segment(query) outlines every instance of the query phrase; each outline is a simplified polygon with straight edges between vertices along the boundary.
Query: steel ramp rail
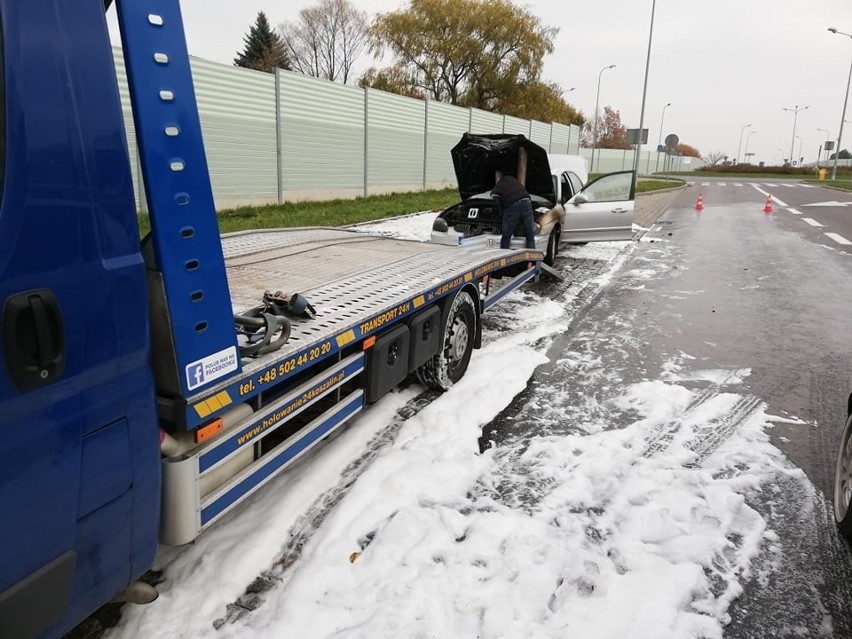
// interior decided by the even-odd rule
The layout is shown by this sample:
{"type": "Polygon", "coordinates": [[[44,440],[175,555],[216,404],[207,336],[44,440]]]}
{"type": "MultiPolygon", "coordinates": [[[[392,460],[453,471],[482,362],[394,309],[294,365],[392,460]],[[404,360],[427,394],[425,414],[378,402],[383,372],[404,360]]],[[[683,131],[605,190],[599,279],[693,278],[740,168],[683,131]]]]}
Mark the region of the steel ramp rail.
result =
{"type": "Polygon", "coordinates": [[[176,375],[185,396],[217,381],[240,372],[240,363],[215,209],[179,3],[175,0],[117,0],[117,10],[146,196],[149,205],[155,266],[161,275],[168,320],[176,365],[176,375]]]}

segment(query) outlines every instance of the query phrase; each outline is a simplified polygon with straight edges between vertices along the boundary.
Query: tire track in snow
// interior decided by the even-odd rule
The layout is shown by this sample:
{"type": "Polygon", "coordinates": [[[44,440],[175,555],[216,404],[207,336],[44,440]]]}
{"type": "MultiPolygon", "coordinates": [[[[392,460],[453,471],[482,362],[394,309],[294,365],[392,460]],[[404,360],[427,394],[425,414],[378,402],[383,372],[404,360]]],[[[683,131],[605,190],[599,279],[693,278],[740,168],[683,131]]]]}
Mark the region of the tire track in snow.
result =
{"type": "Polygon", "coordinates": [[[763,402],[752,396],[740,396],[732,407],[724,413],[713,417],[695,430],[695,439],[686,446],[697,455],[695,464],[699,466],[711,455],[735,434],[737,430],[743,423],[754,415],[763,406],[763,402]]]}
{"type": "MultiPolygon", "coordinates": [[[[671,444],[677,435],[683,432],[684,423],[693,421],[694,417],[706,411],[711,404],[718,403],[727,385],[740,382],[740,371],[728,371],[724,379],[705,388],[692,400],[684,410],[665,423],[661,424],[647,439],[641,457],[646,458],[663,453],[671,444]]],[[[734,405],[720,413],[713,414],[705,425],[696,425],[696,440],[690,447],[703,459],[732,435],[743,419],[756,409],[760,403],[755,397],[739,397],[734,405]]]]}

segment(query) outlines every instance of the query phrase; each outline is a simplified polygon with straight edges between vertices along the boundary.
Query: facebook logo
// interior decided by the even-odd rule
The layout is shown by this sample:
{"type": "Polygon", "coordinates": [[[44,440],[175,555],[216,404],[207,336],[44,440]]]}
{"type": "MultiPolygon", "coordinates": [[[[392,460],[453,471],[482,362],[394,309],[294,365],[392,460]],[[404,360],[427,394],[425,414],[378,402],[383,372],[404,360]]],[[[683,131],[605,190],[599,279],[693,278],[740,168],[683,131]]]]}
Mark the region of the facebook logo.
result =
{"type": "Polygon", "coordinates": [[[217,379],[239,370],[239,361],[236,347],[231,346],[223,350],[192,362],[185,366],[185,376],[187,388],[190,391],[210,383],[217,379]]]}

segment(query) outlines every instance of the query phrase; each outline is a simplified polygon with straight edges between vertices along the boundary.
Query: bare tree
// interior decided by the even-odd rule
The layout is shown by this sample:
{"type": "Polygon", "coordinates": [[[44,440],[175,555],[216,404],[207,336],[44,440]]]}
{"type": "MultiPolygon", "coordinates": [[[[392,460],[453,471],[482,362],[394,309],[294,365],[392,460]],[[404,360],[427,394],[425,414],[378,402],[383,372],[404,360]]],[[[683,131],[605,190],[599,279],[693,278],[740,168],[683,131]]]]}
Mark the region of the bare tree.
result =
{"type": "Polygon", "coordinates": [[[712,167],[727,159],[728,156],[722,151],[712,151],[700,157],[706,162],[708,166],[712,167]]]}
{"type": "Polygon", "coordinates": [[[345,83],[349,82],[352,66],[366,47],[367,13],[357,9],[347,0],[319,0],[318,5],[301,10],[297,21],[282,23],[279,28],[293,70],[312,76],[345,83]]]}

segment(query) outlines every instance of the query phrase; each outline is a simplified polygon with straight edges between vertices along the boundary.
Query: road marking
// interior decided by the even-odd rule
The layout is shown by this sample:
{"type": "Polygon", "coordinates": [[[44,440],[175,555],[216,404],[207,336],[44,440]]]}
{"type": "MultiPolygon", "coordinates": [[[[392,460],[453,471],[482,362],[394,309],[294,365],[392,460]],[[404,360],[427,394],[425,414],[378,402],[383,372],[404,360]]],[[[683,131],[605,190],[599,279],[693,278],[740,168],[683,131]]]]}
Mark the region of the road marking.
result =
{"type": "Polygon", "coordinates": [[[742,187],[744,185],[741,183],[734,183],[734,186],[738,187],[742,187]]]}
{"type": "Polygon", "coordinates": [[[723,187],[728,185],[724,182],[720,182],[719,181],[718,186],[722,186],[723,187]]]}
{"type": "Polygon", "coordinates": [[[773,198],[773,202],[779,206],[784,207],[788,206],[786,203],[774,196],[760,188],[758,183],[750,183],[757,191],[765,196],[773,198]]]}
{"type": "Polygon", "coordinates": [[[787,210],[791,213],[795,214],[796,215],[801,215],[801,212],[794,208],[788,208],[787,210]]]}
{"type": "Polygon", "coordinates": [[[813,207],[832,207],[847,206],[852,205],[852,201],[847,202],[833,201],[827,201],[825,202],[821,202],[802,205],[804,206],[813,207]]]}
{"type": "Polygon", "coordinates": [[[708,182],[705,182],[701,183],[701,186],[710,186],[710,183],[708,182]]]}
{"type": "Polygon", "coordinates": [[[823,233],[828,237],[833,240],[837,243],[843,245],[852,245],[852,242],[843,237],[838,234],[834,233],[823,233]]]}
{"type": "Polygon", "coordinates": [[[781,183],[780,186],[782,186],[792,188],[796,188],[796,185],[787,183],[781,183]]]}
{"type": "Polygon", "coordinates": [[[823,227],[823,225],[814,219],[805,217],[806,218],[802,218],[803,221],[810,225],[814,227],[823,227]]]}
{"type": "Polygon", "coordinates": [[[805,188],[817,188],[816,186],[807,184],[799,184],[800,187],[805,188]]]}

